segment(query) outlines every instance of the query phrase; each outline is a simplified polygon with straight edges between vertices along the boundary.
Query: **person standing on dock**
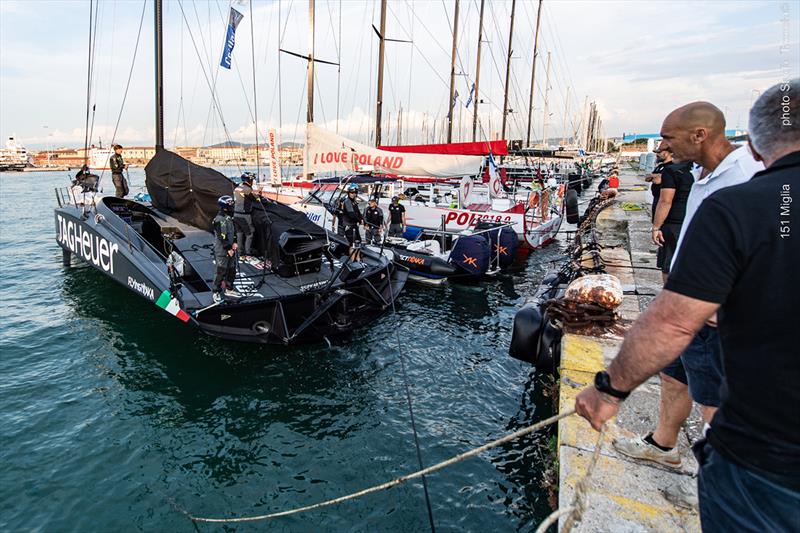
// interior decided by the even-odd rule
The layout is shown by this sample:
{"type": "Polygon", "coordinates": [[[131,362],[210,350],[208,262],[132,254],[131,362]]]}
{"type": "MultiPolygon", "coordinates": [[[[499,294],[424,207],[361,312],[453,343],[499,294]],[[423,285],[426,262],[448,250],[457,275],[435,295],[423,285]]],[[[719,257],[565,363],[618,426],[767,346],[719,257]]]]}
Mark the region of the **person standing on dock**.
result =
{"type": "Polygon", "coordinates": [[[215,277],[213,282],[212,293],[213,300],[218,303],[223,301],[225,296],[239,297],[239,293],[234,290],[234,284],[237,262],[236,254],[238,248],[236,240],[236,231],[233,218],[235,202],[231,196],[224,195],[218,198],[219,212],[213,220],[212,225],[214,236],[213,250],[216,266],[215,277]]]}
{"type": "Polygon", "coordinates": [[[688,197],[694,182],[694,177],[691,173],[691,161],[681,162],[673,161],[672,153],[666,149],[658,151],[663,161],[659,174],[658,193],[654,195],[651,236],[652,243],[659,247],[657,253],[657,266],[662,269],[662,277],[665,282],[677,245],[677,241],[683,225],[688,197]]]}
{"type": "Polygon", "coordinates": [[[393,196],[391,202],[388,208],[390,217],[389,234],[390,237],[402,237],[406,226],[406,216],[405,214],[406,210],[404,206],[400,204],[398,196],[393,196]]]}
{"type": "Polygon", "coordinates": [[[124,175],[124,171],[129,167],[124,161],[122,154],[123,147],[118,144],[113,145],[114,154],[112,154],[109,160],[109,164],[112,174],[112,181],[115,187],[115,196],[119,198],[124,198],[129,192],[128,183],[124,175]]]}
{"type": "Polygon", "coordinates": [[[367,244],[380,244],[383,224],[383,212],[379,206],[375,197],[371,197],[368,202],[368,206],[364,213],[365,236],[367,244]]]}
{"type": "MultiPolygon", "coordinates": [[[[691,413],[692,400],[698,403],[703,420],[706,424],[710,422],[721,401],[720,391],[723,381],[722,357],[716,324],[713,316],[697,333],[685,351],[661,370],[660,408],[658,422],[654,431],[648,435],[614,441],[615,448],[620,452],[631,457],[653,461],[670,467],[679,467],[681,462],[677,447],[677,439],[683,423],[691,413]]],[[[693,217],[706,197],[719,190],[747,181],[764,166],[755,160],[746,147],[736,147],[726,140],[724,115],[717,107],[705,102],[696,102],[677,109],[666,117],[662,126],[662,142],[659,148],[666,148],[677,159],[684,161],[696,161],[700,166],[692,170],[692,184],[687,198],[683,223],[679,229],[671,263],[666,263],[667,268],[674,264],[680,253],[681,239],[693,217]]],[[[695,487],[680,483],[665,488],[665,495],[674,503],[687,507],[695,506],[697,499],[695,487]]]]}
{"type": "MultiPolygon", "coordinates": [[[[750,142],[755,158],[768,166],[751,180],[705,195],[701,204],[684,225],[670,275],[664,289],[628,331],[620,351],[606,372],[598,373],[595,387],[582,391],[576,398],[575,409],[597,429],[615,414],[628,394],[687,347],[709,319],[719,314],[720,338],[724,355],[724,379],[719,410],[714,413],[704,439],[693,445],[699,463],[698,488],[701,523],[704,532],[743,531],[798,531],[800,502],[800,360],[797,356],[800,334],[795,322],[800,294],[800,236],[792,225],[793,198],[800,187],[800,77],[768,89],[757,99],[749,115],[750,142]]],[[[728,161],[728,169],[737,164],[730,151],[714,169],[706,173],[706,180],[728,161]]],[[[681,147],[675,142],[676,157],[681,147]]]]}

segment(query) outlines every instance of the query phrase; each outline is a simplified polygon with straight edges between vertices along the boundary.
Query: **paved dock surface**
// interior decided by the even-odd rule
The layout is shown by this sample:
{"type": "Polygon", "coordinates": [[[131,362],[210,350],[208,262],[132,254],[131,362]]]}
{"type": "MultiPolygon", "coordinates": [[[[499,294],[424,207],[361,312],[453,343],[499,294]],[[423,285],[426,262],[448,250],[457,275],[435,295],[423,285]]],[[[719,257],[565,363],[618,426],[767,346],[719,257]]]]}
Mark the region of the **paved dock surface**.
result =
{"type": "MultiPolygon", "coordinates": [[[[659,398],[659,379],[654,377],[640,387],[624,402],[619,415],[609,426],[592,479],[592,488],[586,502],[587,508],[582,520],[572,531],[634,532],[655,531],[700,531],[699,515],[694,511],[676,507],[663,497],[662,490],[679,481],[689,481],[698,467],[690,449],[691,443],[698,438],[701,422],[696,407],[684,427],[679,444],[683,464],[678,471],[650,462],[633,460],[616,452],[610,443],[617,437],[644,434],[654,429],[657,421],[659,398]]],[[[634,320],[662,288],[660,271],[632,267],[656,267],[655,246],[650,241],[650,203],[652,199],[642,178],[633,170],[622,170],[619,201],[599,214],[597,226],[599,242],[603,246],[602,257],[610,265],[606,270],[620,279],[626,294],[619,312],[623,319],[634,320]],[[625,210],[622,204],[642,206],[642,210],[625,210]]],[[[578,392],[591,383],[596,372],[606,367],[616,354],[622,342],[622,337],[609,333],[600,336],[565,335],[562,342],[560,410],[571,408],[578,392]]],[[[584,475],[599,435],[581,418],[573,416],[559,422],[559,457],[560,477],[559,506],[563,508],[571,505],[576,484],[584,475]]]]}

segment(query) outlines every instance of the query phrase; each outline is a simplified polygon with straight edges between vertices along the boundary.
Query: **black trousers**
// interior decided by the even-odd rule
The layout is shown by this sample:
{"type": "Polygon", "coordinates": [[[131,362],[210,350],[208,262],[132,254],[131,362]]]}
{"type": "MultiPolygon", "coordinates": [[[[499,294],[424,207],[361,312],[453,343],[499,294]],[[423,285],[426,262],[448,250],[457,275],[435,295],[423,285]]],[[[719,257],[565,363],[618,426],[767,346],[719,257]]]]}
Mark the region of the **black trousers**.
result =
{"type": "Polygon", "coordinates": [[[222,282],[224,282],[224,289],[233,289],[234,287],[233,283],[236,275],[236,255],[231,256],[225,255],[215,257],[216,265],[216,270],[213,285],[213,292],[222,292],[223,288],[222,282]]]}
{"type": "Polygon", "coordinates": [[[112,173],[112,180],[116,190],[115,192],[115,196],[120,198],[124,198],[129,193],[129,189],[127,181],[122,173],[112,173]]]}

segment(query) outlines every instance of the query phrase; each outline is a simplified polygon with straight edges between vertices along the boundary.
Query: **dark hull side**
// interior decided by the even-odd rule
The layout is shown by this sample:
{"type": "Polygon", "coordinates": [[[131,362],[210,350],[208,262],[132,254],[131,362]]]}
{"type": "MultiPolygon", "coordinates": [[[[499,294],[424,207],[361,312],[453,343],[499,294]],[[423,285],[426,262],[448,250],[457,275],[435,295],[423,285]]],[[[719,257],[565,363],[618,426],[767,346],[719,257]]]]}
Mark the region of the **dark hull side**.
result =
{"type": "MultiPolygon", "coordinates": [[[[116,233],[116,228],[104,223],[103,217],[91,213],[85,218],[81,217],[82,210],[72,207],[64,207],[55,211],[56,241],[66,253],[75,256],[154,305],[156,301],[163,291],[169,289],[169,279],[166,273],[166,267],[161,271],[153,257],[148,257],[147,250],[143,250],[140,243],[134,238],[129,239],[116,233]]],[[[135,232],[131,231],[131,237],[135,237],[135,232]]]]}
{"type": "MultiPolygon", "coordinates": [[[[185,286],[172,292],[189,318],[187,322],[214,336],[245,342],[290,345],[315,342],[340,336],[370,322],[389,307],[404,287],[409,273],[406,269],[387,261],[380,267],[372,267],[351,279],[342,276],[329,288],[326,281],[317,283],[306,292],[299,291],[289,295],[271,291],[276,297],[268,297],[254,292],[242,299],[220,304],[213,304],[210,289],[198,292],[185,286]]],[[[164,259],[135,231],[122,222],[106,206],[98,205],[97,212],[84,217],[82,208],[67,206],[55,210],[56,240],[65,253],[65,259],[73,255],[153,304],[154,310],[166,319],[177,320],[154,304],[161,294],[170,289],[170,280],[164,259]]]]}

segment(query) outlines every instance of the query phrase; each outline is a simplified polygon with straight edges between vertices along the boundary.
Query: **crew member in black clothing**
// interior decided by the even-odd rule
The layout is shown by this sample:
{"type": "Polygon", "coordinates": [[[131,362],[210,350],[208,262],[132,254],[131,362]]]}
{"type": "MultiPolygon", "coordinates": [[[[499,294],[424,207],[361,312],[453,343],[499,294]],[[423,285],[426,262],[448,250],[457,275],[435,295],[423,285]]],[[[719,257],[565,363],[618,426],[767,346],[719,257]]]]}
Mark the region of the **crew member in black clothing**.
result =
{"type": "Polygon", "coordinates": [[[390,237],[402,237],[406,224],[406,216],[405,214],[406,210],[404,206],[400,204],[398,196],[394,196],[388,208],[390,217],[389,234],[390,237]]]}
{"type": "Polygon", "coordinates": [[[365,237],[367,244],[380,244],[383,221],[383,213],[377,202],[376,198],[373,197],[369,199],[368,206],[364,213],[365,237]]]}
{"type": "Polygon", "coordinates": [[[659,247],[657,253],[657,266],[662,269],[662,279],[666,280],[681,230],[686,211],[686,204],[694,179],[691,173],[692,162],[673,162],[671,152],[663,150],[659,153],[667,153],[660,172],[659,194],[654,196],[651,239],[653,243],[659,247]]]}
{"type": "Polygon", "coordinates": [[[129,166],[124,161],[122,155],[123,146],[116,144],[113,147],[114,153],[109,160],[109,164],[112,174],[112,181],[115,186],[115,197],[124,198],[129,193],[129,189],[127,181],[123,173],[129,166]]]}
{"type": "Polygon", "coordinates": [[[705,438],[693,446],[699,464],[698,487],[701,522],[704,532],[736,532],[797,531],[800,521],[800,358],[797,354],[800,337],[797,321],[797,304],[800,300],[800,235],[792,223],[793,200],[800,189],[800,77],[768,88],[750,110],[749,124],[751,151],[767,168],[745,183],[723,188],[705,198],[684,233],[679,255],[662,291],[627,333],[619,353],[606,372],[598,372],[594,387],[582,391],[576,399],[576,410],[597,429],[614,415],[629,392],[678,356],[710,317],[717,313],[724,368],[720,407],[713,416],[705,438]]]}
{"type": "Polygon", "coordinates": [[[237,248],[235,227],[233,219],[235,201],[232,197],[226,195],[218,199],[219,212],[212,222],[212,226],[214,235],[213,250],[216,269],[212,290],[212,296],[215,302],[220,302],[224,300],[223,291],[225,296],[238,297],[239,293],[234,288],[234,283],[236,271],[236,256],[237,248]]]}
{"type": "Polygon", "coordinates": [[[358,205],[357,196],[359,187],[355,184],[350,184],[347,188],[347,195],[339,200],[336,214],[340,216],[344,226],[344,235],[351,245],[360,245],[361,241],[361,237],[358,225],[363,222],[363,217],[358,205]]]}
{"type": "Polygon", "coordinates": [[[655,150],[656,156],[656,165],[650,174],[645,177],[645,181],[651,183],[651,193],[653,196],[653,203],[652,201],[653,210],[651,218],[651,222],[655,215],[655,208],[659,202],[660,198],[661,182],[661,174],[667,163],[671,161],[672,154],[667,150],[659,147],[655,150]]]}
{"type": "Polygon", "coordinates": [[[241,184],[234,189],[234,199],[235,203],[234,214],[234,222],[236,226],[236,230],[237,241],[240,245],[241,258],[245,259],[252,254],[252,245],[254,230],[254,226],[252,220],[252,215],[253,203],[258,200],[253,191],[252,186],[255,176],[249,172],[244,172],[241,177],[241,184]]]}

